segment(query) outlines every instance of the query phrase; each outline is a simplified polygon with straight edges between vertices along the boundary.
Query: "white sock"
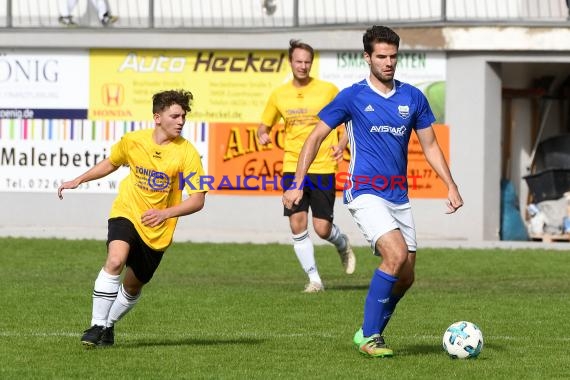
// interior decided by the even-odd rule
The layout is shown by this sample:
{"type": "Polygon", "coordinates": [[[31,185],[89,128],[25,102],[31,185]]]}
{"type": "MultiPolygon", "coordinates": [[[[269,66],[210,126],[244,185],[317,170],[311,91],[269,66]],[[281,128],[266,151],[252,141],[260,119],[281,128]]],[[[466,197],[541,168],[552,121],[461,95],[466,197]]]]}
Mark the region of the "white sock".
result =
{"type": "Polygon", "coordinates": [[[337,249],[339,251],[343,251],[346,247],[346,241],[343,236],[341,230],[334,224],[333,224],[331,229],[331,233],[330,235],[326,240],[333,244],[337,249]]]}
{"type": "Polygon", "coordinates": [[[138,301],[140,297],[141,293],[136,296],[132,296],[126,292],[123,286],[121,285],[116,299],[113,303],[111,308],[109,312],[108,318],[106,323],[106,327],[112,326],[131,310],[135,306],[138,301]]]}
{"type": "Polygon", "coordinates": [[[314,249],[313,244],[309,236],[308,230],[306,230],[299,234],[293,236],[293,244],[294,250],[301,265],[303,269],[308,276],[310,281],[315,282],[322,283],[321,279],[318,272],[314,255],[314,249]]]}
{"type": "Polygon", "coordinates": [[[113,275],[109,274],[102,269],[101,269],[95,282],[93,293],[93,304],[91,325],[96,325],[105,326],[106,322],[111,306],[117,297],[117,293],[119,288],[120,279],[120,275],[113,275]]]}

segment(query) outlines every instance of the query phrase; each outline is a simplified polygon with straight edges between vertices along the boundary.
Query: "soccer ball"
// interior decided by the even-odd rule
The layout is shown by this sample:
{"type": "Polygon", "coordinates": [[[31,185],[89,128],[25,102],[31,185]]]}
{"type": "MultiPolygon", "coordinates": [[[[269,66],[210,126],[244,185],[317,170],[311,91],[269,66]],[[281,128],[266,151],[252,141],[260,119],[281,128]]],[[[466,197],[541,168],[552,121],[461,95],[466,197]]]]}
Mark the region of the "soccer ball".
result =
{"type": "Polygon", "coordinates": [[[483,336],[481,330],[473,323],[466,321],[460,321],[452,324],[445,330],[443,337],[443,348],[449,355],[451,358],[458,359],[476,358],[480,353],[483,347],[483,336]]]}

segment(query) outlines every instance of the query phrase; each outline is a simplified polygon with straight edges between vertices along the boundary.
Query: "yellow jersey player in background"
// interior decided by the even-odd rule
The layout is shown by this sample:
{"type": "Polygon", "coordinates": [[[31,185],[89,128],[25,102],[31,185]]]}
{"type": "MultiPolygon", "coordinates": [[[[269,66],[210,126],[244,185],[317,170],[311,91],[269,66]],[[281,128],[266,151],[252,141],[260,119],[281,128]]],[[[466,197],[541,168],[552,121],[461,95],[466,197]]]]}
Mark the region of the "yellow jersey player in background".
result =
{"type": "Polygon", "coordinates": [[[303,184],[294,184],[293,179],[299,155],[305,141],[319,120],[317,113],[337,95],[338,89],[334,84],[311,77],[310,73],[315,51],[311,46],[298,40],[291,40],[288,53],[293,79],[289,82],[277,88],[272,92],[261,117],[261,123],[257,132],[259,142],[264,145],[271,143],[269,134],[271,127],[283,119],[285,124],[284,131],[283,186],[285,190],[293,186],[303,186],[304,193],[303,198],[299,205],[292,209],[284,208],[284,215],[289,217],[290,228],[293,235],[293,247],[299,261],[309,280],[304,291],[310,293],[324,291],[324,286],[318,271],[314,254],[314,247],[308,232],[308,211],[311,207],[313,228],[319,237],[328,241],[336,247],[346,274],[352,274],[355,269],[355,257],[347,237],[333,222],[333,216],[335,197],[335,175],[338,168],[337,160],[341,158],[348,139],[342,137],[340,144],[337,133],[330,134],[327,138],[310,168],[303,184]]]}
{"type": "Polygon", "coordinates": [[[74,189],[83,183],[102,178],[115,171],[121,166],[129,166],[129,175],[121,181],[118,194],[112,206],[108,223],[107,258],[95,281],[94,287],[91,326],[84,333],[80,341],[87,347],[114,345],[114,324],[133,308],[140,298],[142,287],[150,281],[173,237],[178,217],[192,214],[201,210],[205,202],[205,191],[200,188],[200,179],[204,174],[200,156],[194,146],[180,135],[193,98],[191,92],[180,90],[172,90],[157,93],[153,97],[153,115],[155,127],[128,133],[112,146],[110,156],[73,180],[65,182],[58,188],[58,196],[63,199],[62,193],[63,189],[74,189]],[[186,188],[189,197],[182,201],[182,191],[186,188]],[[126,265],[126,271],[121,285],[120,276],[126,265]]]}

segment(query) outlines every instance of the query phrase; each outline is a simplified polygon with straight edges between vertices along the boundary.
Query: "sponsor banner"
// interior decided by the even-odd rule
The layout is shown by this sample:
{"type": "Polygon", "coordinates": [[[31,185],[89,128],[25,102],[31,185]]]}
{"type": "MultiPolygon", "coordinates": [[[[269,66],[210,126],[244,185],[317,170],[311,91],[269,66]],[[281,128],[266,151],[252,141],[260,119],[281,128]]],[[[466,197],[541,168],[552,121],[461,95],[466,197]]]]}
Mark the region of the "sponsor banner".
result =
{"type": "MultiPolygon", "coordinates": [[[[33,192],[55,192],[61,183],[74,178],[109,156],[112,144],[120,139],[127,132],[154,127],[153,121],[131,122],[119,122],[79,120],[48,120],[10,119],[0,121],[0,191],[33,192]]],[[[102,193],[116,193],[119,182],[129,173],[123,167],[103,179],[81,185],[75,192],[102,193]]],[[[188,122],[183,129],[183,136],[195,145],[205,163],[208,158],[208,125],[204,123],[194,123],[188,122]]]]}
{"type": "Polygon", "coordinates": [[[282,187],[281,183],[283,158],[283,126],[279,125],[272,128],[270,135],[273,143],[264,146],[258,143],[256,134],[259,123],[211,123],[209,150],[211,152],[209,161],[208,172],[212,180],[209,190],[213,193],[249,195],[274,195],[281,192],[282,187]]]}
{"type": "Polygon", "coordinates": [[[26,108],[24,109],[0,109],[0,119],[71,119],[76,120],[83,119],[87,119],[87,109],[42,109],[26,108]]]}
{"type": "MultiPolygon", "coordinates": [[[[409,83],[419,88],[425,94],[436,117],[436,123],[445,123],[445,95],[446,61],[445,53],[413,51],[399,51],[395,78],[401,81],[409,83]]],[[[319,78],[335,83],[341,90],[367,77],[369,70],[369,66],[364,60],[362,52],[356,51],[342,51],[338,52],[322,52],[319,57],[320,65],[319,78]]]]}
{"type": "MultiPolygon", "coordinates": [[[[283,138],[283,126],[277,126],[272,129],[271,134],[272,144],[265,146],[260,145],[257,140],[256,135],[258,124],[248,123],[211,123],[211,128],[209,148],[210,156],[208,170],[208,176],[203,181],[204,188],[214,193],[242,195],[277,195],[282,193],[283,184],[282,180],[283,138]]],[[[446,198],[447,190],[443,183],[425,160],[419,141],[413,133],[409,145],[408,184],[411,198],[446,198]]],[[[434,130],[445,157],[449,160],[449,128],[445,125],[434,125],[434,130]]],[[[348,171],[350,156],[347,150],[342,160],[339,164],[339,173],[336,177],[336,186],[339,191],[343,188],[348,171]]]]}
{"type": "MultiPolygon", "coordinates": [[[[89,86],[89,55],[87,50],[75,50],[71,52],[60,51],[12,49],[0,49],[0,118],[20,118],[20,111],[23,118],[46,118],[47,113],[39,115],[42,110],[79,110],[86,112],[88,106],[89,86]]],[[[74,116],[82,116],[78,114],[74,116]]]]}
{"type": "Polygon", "coordinates": [[[188,120],[234,122],[253,122],[259,120],[262,110],[271,91],[288,77],[290,72],[286,51],[221,51],[199,50],[193,51],[123,50],[95,50],[90,51],[90,95],[89,118],[97,120],[142,120],[147,118],[152,109],[151,99],[153,94],[163,90],[183,88],[192,92],[194,96],[192,111],[188,116],[188,120]]]}
{"type": "MultiPolygon", "coordinates": [[[[218,51],[102,50],[59,52],[0,49],[0,157],[2,169],[0,176],[0,191],[53,191],[61,181],[72,179],[109,154],[110,146],[128,131],[151,127],[152,95],[161,90],[183,88],[193,92],[194,102],[183,133],[197,148],[201,155],[213,192],[255,195],[281,193],[283,128],[277,126],[272,129],[274,144],[268,147],[258,146],[256,132],[260,116],[271,91],[291,77],[286,51],[218,51]]],[[[445,78],[445,53],[400,52],[397,78],[415,85],[424,91],[439,121],[444,120],[445,78]]],[[[316,53],[311,75],[333,82],[342,89],[364,78],[369,71],[360,51],[316,53]]],[[[417,188],[409,191],[414,198],[446,197],[447,192],[425,161],[414,134],[410,146],[409,175],[433,178],[424,183],[418,177],[417,188]]],[[[126,172],[120,170],[103,181],[78,190],[88,192],[116,192],[116,185],[126,172]]],[[[449,154],[449,129],[437,126],[436,133],[447,158],[449,154]]],[[[347,171],[349,156],[347,151],[339,171],[347,171]]]]}
{"type": "MultiPolygon", "coordinates": [[[[408,178],[409,194],[410,198],[447,198],[448,193],[447,188],[443,182],[427,162],[420,145],[417,135],[413,132],[408,148],[408,178]]],[[[448,125],[436,124],[433,126],[437,140],[448,163],[450,166],[450,134],[448,125]]]]}

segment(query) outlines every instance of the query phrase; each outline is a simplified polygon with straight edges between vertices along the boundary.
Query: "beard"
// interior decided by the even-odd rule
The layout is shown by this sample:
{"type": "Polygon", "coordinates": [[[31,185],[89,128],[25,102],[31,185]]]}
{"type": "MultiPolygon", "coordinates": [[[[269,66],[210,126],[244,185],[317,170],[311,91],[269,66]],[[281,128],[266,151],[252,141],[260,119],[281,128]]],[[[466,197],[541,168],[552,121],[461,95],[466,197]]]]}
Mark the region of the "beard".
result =
{"type": "Polygon", "coordinates": [[[394,74],[386,75],[384,74],[380,71],[372,69],[371,72],[374,77],[381,82],[386,84],[392,82],[394,78],[394,74]]]}

